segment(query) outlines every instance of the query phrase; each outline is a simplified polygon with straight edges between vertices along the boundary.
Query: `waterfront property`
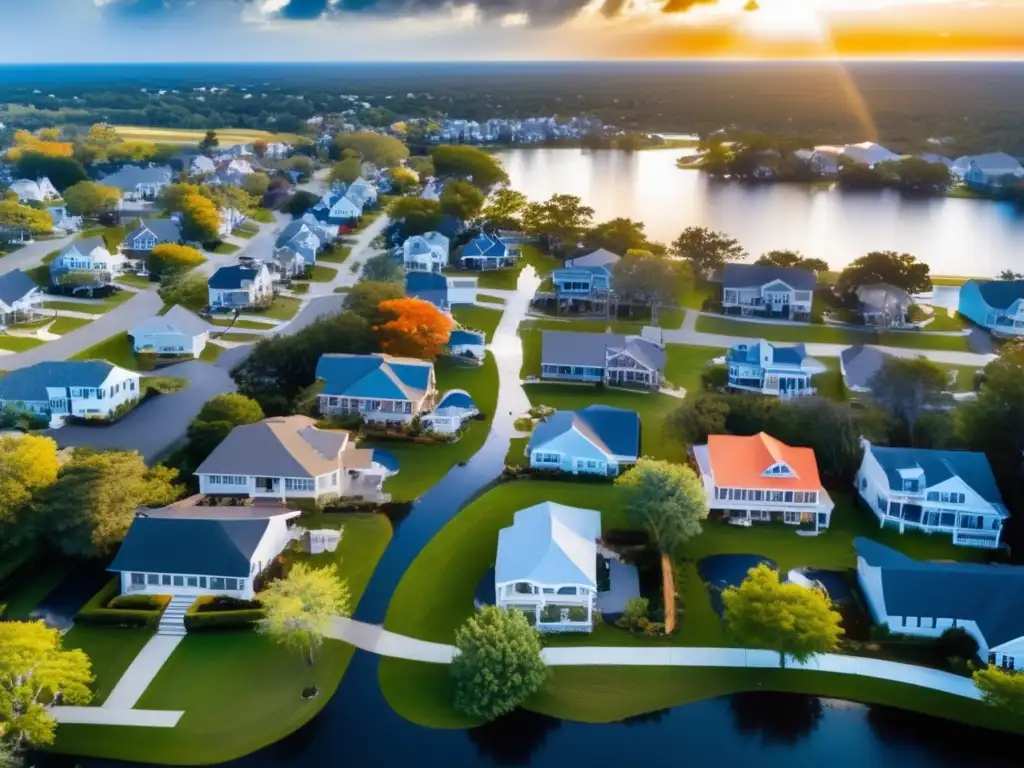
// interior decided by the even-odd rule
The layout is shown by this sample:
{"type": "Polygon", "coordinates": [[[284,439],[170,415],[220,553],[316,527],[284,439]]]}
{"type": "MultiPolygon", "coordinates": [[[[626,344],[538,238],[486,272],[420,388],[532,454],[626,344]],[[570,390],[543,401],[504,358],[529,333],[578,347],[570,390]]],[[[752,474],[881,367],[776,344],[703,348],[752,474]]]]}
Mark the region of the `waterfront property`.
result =
{"type": "Polygon", "coordinates": [[[433,271],[411,271],[406,274],[406,296],[427,301],[445,311],[456,305],[471,305],[476,302],[478,277],[449,276],[433,271]]]}
{"type": "Polygon", "coordinates": [[[774,345],[762,339],[756,342],[742,342],[730,348],[727,355],[728,367],[728,386],[734,390],[752,392],[783,398],[806,396],[815,394],[816,390],[812,385],[812,376],[825,371],[825,366],[813,358],[807,357],[804,344],[789,346],[774,345]]]}
{"type": "Polygon", "coordinates": [[[319,396],[319,411],[326,416],[358,416],[368,421],[397,426],[409,425],[416,416],[432,410],[438,398],[433,362],[416,359],[396,357],[384,354],[357,355],[353,354],[325,354],[319,358],[315,377],[324,383],[319,396]]]}
{"type": "Polygon", "coordinates": [[[913,301],[909,294],[897,287],[887,284],[879,283],[857,287],[855,292],[859,306],[859,312],[865,325],[887,328],[909,325],[909,309],[913,301]]]}
{"type": "Polygon", "coordinates": [[[463,247],[460,259],[463,266],[468,269],[491,270],[514,266],[516,255],[498,236],[481,233],[463,247]]]}
{"type": "Polygon", "coordinates": [[[952,626],[963,629],[978,642],[979,656],[990,664],[1009,670],[1019,670],[1024,662],[1024,566],[948,562],[920,561],[869,539],[858,537],[854,542],[857,558],[858,581],[875,624],[887,625],[890,631],[902,635],[937,637],[952,626]]]}
{"type": "Polygon", "coordinates": [[[495,570],[495,596],[498,607],[522,610],[536,629],[542,632],[590,632],[597,593],[597,541],[601,533],[601,513],[595,510],[575,508],[551,502],[546,502],[515,512],[512,526],[499,531],[495,570]]]}
{"type": "Polygon", "coordinates": [[[439,272],[448,266],[450,243],[448,238],[436,231],[408,238],[402,245],[403,259],[403,265],[407,271],[439,272]]]}
{"type": "Polygon", "coordinates": [[[85,277],[97,285],[104,285],[110,283],[122,268],[125,260],[121,254],[110,254],[102,237],[96,236],[75,241],[66,246],[48,265],[52,285],[60,285],[64,280],[65,275],[72,274],[85,277]]]}
{"type": "Polygon", "coordinates": [[[9,409],[51,419],[72,416],[83,418],[109,419],[120,407],[136,400],[140,397],[140,375],[103,361],[91,361],[47,361],[13,371],[0,378],[0,410],[9,409]]]}
{"type": "Polygon", "coordinates": [[[1009,516],[986,456],[979,452],[933,450],[876,446],[863,439],[864,456],[856,477],[857,492],[879,520],[880,526],[897,526],[901,534],[908,528],[933,533],[951,534],[955,545],[989,548],[998,548],[1003,525],[1009,516]]]}
{"type": "Polygon", "coordinates": [[[18,321],[30,320],[35,316],[43,297],[42,291],[30,277],[19,268],[0,274],[0,329],[18,321]]]}
{"type": "Polygon", "coordinates": [[[990,281],[971,279],[960,287],[958,311],[966,318],[1000,336],[1024,336],[1024,280],[990,281]]]}
{"type": "Polygon", "coordinates": [[[811,315],[816,278],[810,270],[797,268],[729,263],[722,270],[722,310],[724,314],[759,315],[797,320],[807,320],[811,315]]]}
{"type": "Polygon", "coordinates": [[[530,466],[536,469],[557,470],[574,474],[617,476],[623,469],[637,462],[640,448],[640,418],[636,412],[604,405],[591,405],[577,411],[557,411],[537,426],[526,448],[530,466]]]}
{"type": "Polygon", "coordinates": [[[466,390],[460,389],[446,391],[434,409],[422,415],[422,421],[425,428],[429,431],[444,434],[453,434],[459,431],[466,423],[470,419],[478,415],[479,411],[471,396],[466,390]]]}
{"type": "Polygon", "coordinates": [[[269,271],[263,263],[250,268],[238,265],[219,268],[208,280],[208,288],[209,304],[211,309],[229,309],[238,310],[251,308],[270,301],[273,295],[273,285],[269,271]]]}
{"type": "Polygon", "coordinates": [[[563,267],[552,271],[551,276],[556,295],[560,299],[574,300],[578,299],[595,300],[605,297],[612,289],[614,265],[622,259],[619,255],[605,249],[599,249],[595,251],[568,259],[563,267]]]}
{"type": "Polygon", "coordinates": [[[666,356],[664,347],[642,337],[603,333],[578,333],[562,331],[544,331],[542,335],[541,364],[541,378],[546,379],[593,383],[603,383],[658,390],[664,373],[666,356]]]}
{"type": "Polygon", "coordinates": [[[183,307],[175,305],[164,314],[155,316],[133,327],[129,333],[133,340],[133,348],[135,352],[150,352],[160,355],[190,356],[198,359],[209,340],[210,326],[196,315],[183,307]]]}
{"type": "Polygon", "coordinates": [[[195,471],[201,492],[209,495],[242,496],[254,499],[312,499],[320,503],[347,496],[377,497],[388,470],[373,461],[373,450],[357,448],[348,431],[317,429],[315,420],[301,415],[266,418],[258,423],[235,427],[195,471]]]}
{"type": "Polygon", "coordinates": [[[1013,186],[1020,178],[1024,177],[1024,167],[1015,157],[1003,152],[997,152],[980,155],[961,156],[952,163],[952,172],[969,187],[983,191],[1004,186],[1013,186]]]}
{"type": "Polygon", "coordinates": [[[815,532],[829,527],[834,504],[820,480],[814,451],[809,448],[789,446],[763,432],[752,436],[710,435],[707,445],[693,445],[693,452],[707,495],[709,508],[714,512],[724,513],[731,523],[744,526],[761,521],[779,521],[792,525],[806,525],[815,532]]]}

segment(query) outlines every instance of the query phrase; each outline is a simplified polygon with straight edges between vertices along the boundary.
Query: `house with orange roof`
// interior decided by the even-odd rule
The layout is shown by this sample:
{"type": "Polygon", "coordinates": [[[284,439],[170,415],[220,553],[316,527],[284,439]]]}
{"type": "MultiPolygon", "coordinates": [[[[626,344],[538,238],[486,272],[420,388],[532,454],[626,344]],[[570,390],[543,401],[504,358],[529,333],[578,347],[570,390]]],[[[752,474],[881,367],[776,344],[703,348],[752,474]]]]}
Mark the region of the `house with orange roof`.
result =
{"type": "Polygon", "coordinates": [[[732,524],[749,526],[754,522],[780,521],[787,524],[812,526],[815,532],[828,528],[834,504],[821,483],[814,453],[808,448],[789,446],[763,432],[752,436],[710,435],[707,445],[694,445],[693,452],[708,498],[710,511],[724,514],[732,524]]]}

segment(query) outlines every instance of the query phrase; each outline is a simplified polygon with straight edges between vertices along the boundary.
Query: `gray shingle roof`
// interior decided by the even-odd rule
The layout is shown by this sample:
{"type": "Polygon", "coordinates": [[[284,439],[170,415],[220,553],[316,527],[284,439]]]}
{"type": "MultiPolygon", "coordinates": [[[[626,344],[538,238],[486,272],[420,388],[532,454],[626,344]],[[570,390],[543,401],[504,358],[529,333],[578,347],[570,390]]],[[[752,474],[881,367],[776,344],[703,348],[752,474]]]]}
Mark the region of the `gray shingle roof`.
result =
{"type": "Polygon", "coordinates": [[[1024,566],[917,561],[872,540],[859,537],[853,541],[857,554],[873,567],[880,567],[885,608],[888,615],[930,618],[940,618],[976,621],[990,648],[1024,636],[1024,566]]]}
{"type": "Polygon", "coordinates": [[[857,287],[855,292],[863,310],[871,312],[887,312],[904,311],[912,302],[911,297],[904,290],[892,285],[880,283],[857,287]]]}
{"type": "Polygon", "coordinates": [[[800,268],[765,265],[728,263],[723,267],[722,280],[724,288],[736,288],[759,287],[777,280],[781,280],[795,290],[812,291],[816,288],[816,278],[813,272],[800,268]]]}
{"type": "Polygon", "coordinates": [[[237,577],[248,577],[250,573],[250,560],[270,524],[270,518],[221,520],[145,517],[140,516],[133,521],[117,554],[108,570],[237,577]]]}
{"type": "Polygon", "coordinates": [[[140,220],[139,225],[126,237],[124,242],[126,246],[132,242],[135,238],[147,231],[151,232],[158,241],[169,243],[175,243],[181,240],[181,230],[179,225],[171,219],[151,219],[148,221],[140,220]]]}
{"type": "Polygon", "coordinates": [[[133,190],[140,184],[150,184],[163,182],[170,183],[173,173],[172,169],[168,166],[156,166],[148,167],[126,166],[118,171],[105,177],[101,180],[104,185],[117,187],[123,190],[133,190]]]}
{"type": "Polygon", "coordinates": [[[179,305],[175,305],[163,315],[153,317],[132,328],[130,332],[132,336],[143,335],[149,333],[180,333],[190,336],[197,336],[210,331],[212,327],[195,314],[179,305]]]}
{"type": "Polygon", "coordinates": [[[547,443],[574,428],[606,454],[633,457],[639,456],[640,426],[640,418],[636,412],[604,405],[592,405],[578,411],[558,411],[537,426],[530,441],[529,450],[547,443]]]}
{"type": "Polygon", "coordinates": [[[843,349],[841,357],[845,380],[848,386],[868,388],[870,381],[882,366],[885,360],[891,356],[874,347],[867,345],[857,345],[843,349]]]}
{"type": "Polygon", "coordinates": [[[16,402],[21,401],[48,401],[46,387],[88,387],[93,388],[101,386],[116,366],[104,361],[44,361],[37,364],[13,371],[0,378],[0,400],[16,402]]]}
{"type": "Polygon", "coordinates": [[[0,275],[0,301],[10,306],[23,298],[37,288],[35,282],[26,274],[19,269],[15,269],[0,275]]]}
{"type": "Polygon", "coordinates": [[[654,369],[663,370],[665,365],[665,351],[655,344],[636,336],[625,336],[620,334],[582,333],[563,331],[542,331],[542,363],[605,368],[606,353],[609,348],[624,349],[646,365],[654,369]]]}
{"type": "Polygon", "coordinates": [[[87,255],[97,248],[107,249],[106,243],[102,237],[95,236],[93,237],[83,238],[75,241],[66,246],[59,254],[58,258],[62,257],[71,251],[76,251],[84,256],[87,255]]]}
{"type": "Polygon", "coordinates": [[[968,281],[976,283],[979,291],[986,304],[993,308],[1006,309],[1017,300],[1024,298],[1024,280],[1005,281],[1001,280],[991,281],[968,281]]]}

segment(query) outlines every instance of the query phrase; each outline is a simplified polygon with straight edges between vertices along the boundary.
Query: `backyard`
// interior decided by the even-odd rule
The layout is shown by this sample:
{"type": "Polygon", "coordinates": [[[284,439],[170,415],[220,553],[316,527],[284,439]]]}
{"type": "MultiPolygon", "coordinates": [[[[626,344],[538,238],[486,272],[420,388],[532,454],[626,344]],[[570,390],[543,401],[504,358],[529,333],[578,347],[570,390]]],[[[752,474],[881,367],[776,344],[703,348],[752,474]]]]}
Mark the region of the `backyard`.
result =
{"type": "Polygon", "coordinates": [[[489,344],[493,339],[494,333],[502,317],[502,312],[499,310],[470,305],[465,306],[457,306],[452,309],[452,314],[459,325],[466,329],[482,331],[486,334],[486,340],[489,344]]]}

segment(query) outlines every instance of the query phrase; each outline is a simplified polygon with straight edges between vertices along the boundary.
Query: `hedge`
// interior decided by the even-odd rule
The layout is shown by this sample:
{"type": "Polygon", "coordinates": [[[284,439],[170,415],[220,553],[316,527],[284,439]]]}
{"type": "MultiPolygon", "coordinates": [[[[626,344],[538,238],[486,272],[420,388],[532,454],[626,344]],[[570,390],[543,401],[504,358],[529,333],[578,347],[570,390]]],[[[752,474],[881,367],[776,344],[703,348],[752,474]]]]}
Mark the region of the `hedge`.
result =
{"type": "Polygon", "coordinates": [[[155,596],[118,596],[120,589],[120,577],[114,577],[98,591],[74,617],[75,621],[84,624],[139,627],[155,627],[159,623],[163,610],[170,601],[170,596],[163,595],[155,596]],[[146,605],[156,604],[160,607],[148,609],[127,609],[115,607],[106,607],[119,600],[121,605],[140,605],[139,597],[148,597],[146,605]]]}
{"type": "MultiPolygon", "coordinates": [[[[265,616],[264,610],[260,608],[215,611],[210,609],[211,604],[216,604],[218,596],[200,596],[189,608],[184,617],[185,626],[188,631],[213,631],[237,629],[249,629],[265,616]]],[[[227,601],[220,598],[222,604],[227,601]]]]}

